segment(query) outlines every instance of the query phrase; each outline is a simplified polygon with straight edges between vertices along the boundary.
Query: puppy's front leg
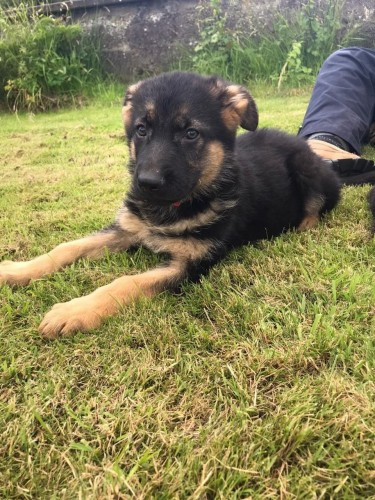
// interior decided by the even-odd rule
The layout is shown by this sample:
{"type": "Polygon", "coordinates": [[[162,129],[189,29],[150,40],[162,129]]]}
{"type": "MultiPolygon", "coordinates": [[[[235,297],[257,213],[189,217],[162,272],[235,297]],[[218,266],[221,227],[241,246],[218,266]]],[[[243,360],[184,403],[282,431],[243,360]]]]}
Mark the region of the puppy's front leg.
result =
{"type": "Polygon", "coordinates": [[[157,268],[141,274],[132,276],[125,276],[117,279],[108,285],[99,288],[89,295],[74,299],[65,303],[56,304],[45,316],[39,328],[41,335],[47,338],[54,338],[58,336],[66,336],[78,330],[83,331],[98,327],[103,319],[116,313],[123,305],[127,304],[141,296],[152,296],[165,289],[174,288],[186,275],[187,263],[180,261],[171,261],[168,266],[157,268]]]}
{"type": "Polygon", "coordinates": [[[132,239],[131,234],[124,231],[114,225],[114,226],[86,237],[69,242],[60,244],[51,251],[47,253],[29,261],[21,262],[4,261],[0,263],[0,284],[21,285],[26,285],[32,280],[54,272],[82,257],[98,258],[104,255],[106,250],[113,251],[118,251],[128,248],[132,243],[132,239]]]}

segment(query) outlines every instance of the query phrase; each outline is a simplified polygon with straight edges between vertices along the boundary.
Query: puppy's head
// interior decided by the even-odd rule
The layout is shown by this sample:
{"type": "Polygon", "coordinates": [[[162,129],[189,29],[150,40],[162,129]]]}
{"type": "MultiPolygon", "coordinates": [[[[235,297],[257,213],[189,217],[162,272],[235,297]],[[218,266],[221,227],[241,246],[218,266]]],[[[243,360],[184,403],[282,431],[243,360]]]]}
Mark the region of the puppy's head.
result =
{"type": "Polygon", "coordinates": [[[129,87],[124,100],[123,117],[130,150],[129,168],[133,176],[133,193],[139,198],[161,203],[171,203],[189,198],[195,193],[208,191],[229,159],[234,147],[236,131],[239,126],[254,131],[258,123],[258,114],[254,101],[246,89],[238,85],[234,85],[215,77],[203,77],[195,74],[177,72],[166,74],[140,82],[129,87]]]}

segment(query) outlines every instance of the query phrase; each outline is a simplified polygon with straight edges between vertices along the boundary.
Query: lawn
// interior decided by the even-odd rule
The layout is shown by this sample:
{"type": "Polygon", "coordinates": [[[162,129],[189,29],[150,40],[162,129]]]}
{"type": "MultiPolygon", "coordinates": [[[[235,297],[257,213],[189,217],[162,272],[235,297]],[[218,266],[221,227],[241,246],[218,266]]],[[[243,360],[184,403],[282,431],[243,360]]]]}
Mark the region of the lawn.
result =
{"type": "MultiPolygon", "coordinates": [[[[198,284],[185,284],[181,294],[164,293],[152,300],[142,299],[95,331],[55,341],[42,340],[37,333],[38,324],[52,305],[87,293],[121,275],[151,267],[158,259],[144,250],[129,254],[109,255],[98,261],[84,260],[24,288],[0,287],[0,497],[33,499],[222,498],[282,499],[375,498],[375,343],[374,312],[375,286],[375,243],[369,236],[370,215],[365,201],[369,186],[344,189],[340,205],[316,228],[304,233],[291,232],[281,237],[233,252],[198,284]]],[[[118,101],[112,104],[98,102],[85,108],[32,116],[0,114],[0,259],[27,260],[66,240],[79,237],[111,222],[129,182],[124,169],[127,156],[118,101]]],[[[308,93],[291,96],[261,95],[258,100],[262,126],[276,126],[296,134],[308,101],[308,93]]],[[[375,151],[367,148],[367,156],[375,158],[375,151]]]]}

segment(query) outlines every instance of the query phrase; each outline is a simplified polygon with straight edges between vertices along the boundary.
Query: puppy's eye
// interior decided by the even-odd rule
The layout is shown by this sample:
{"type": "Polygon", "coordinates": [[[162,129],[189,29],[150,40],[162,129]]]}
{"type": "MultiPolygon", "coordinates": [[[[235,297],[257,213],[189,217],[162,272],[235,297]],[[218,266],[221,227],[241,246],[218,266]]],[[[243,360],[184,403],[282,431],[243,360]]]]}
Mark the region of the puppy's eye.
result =
{"type": "Polygon", "coordinates": [[[190,128],[186,130],[186,138],[190,140],[194,140],[198,138],[199,134],[198,130],[191,128],[190,128]]]}
{"type": "Polygon", "coordinates": [[[147,131],[145,126],[140,124],[136,127],[136,131],[137,135],[141,137],[145,137],[147,135],[147,131]]]}

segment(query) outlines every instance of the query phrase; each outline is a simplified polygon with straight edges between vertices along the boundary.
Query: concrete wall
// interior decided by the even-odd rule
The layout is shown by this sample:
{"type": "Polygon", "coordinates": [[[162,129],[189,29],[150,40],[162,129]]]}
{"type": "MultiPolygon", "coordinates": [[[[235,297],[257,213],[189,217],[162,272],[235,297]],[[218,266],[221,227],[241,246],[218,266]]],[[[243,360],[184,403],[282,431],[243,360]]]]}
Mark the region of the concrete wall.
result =
{"type": "MultiPolygon", "coordinates": [[[[198,24],[204,14],[204,9],[209,6],[209,0],[75,0],[70,7],[73,20],[80,20],[87,28],[100,32],[103,38],[103,52],[105,56],[108,71],[112,72],[125,81],[169,69],[172,62],[176,62],[182,53],[187,50],[192,50],[199,37],[198,24]]],[[[228,24],[244,32],[251,33],[255,25],[258,30],[271,25],[273,16],[277,13],[287,16],[301,4],[301,0],[223,0],[223,5],[228,17],[228,24]]],[[[343,24],[360,24],[363,37],[362,43],[375,47],[375,0],[343,0],[343,24]]],[[[326,9],[327,2],[335,0],[316,0],[326,9]]],[[[57,4],[56,10],[63,9],[62,4],[57,4]]]]}

